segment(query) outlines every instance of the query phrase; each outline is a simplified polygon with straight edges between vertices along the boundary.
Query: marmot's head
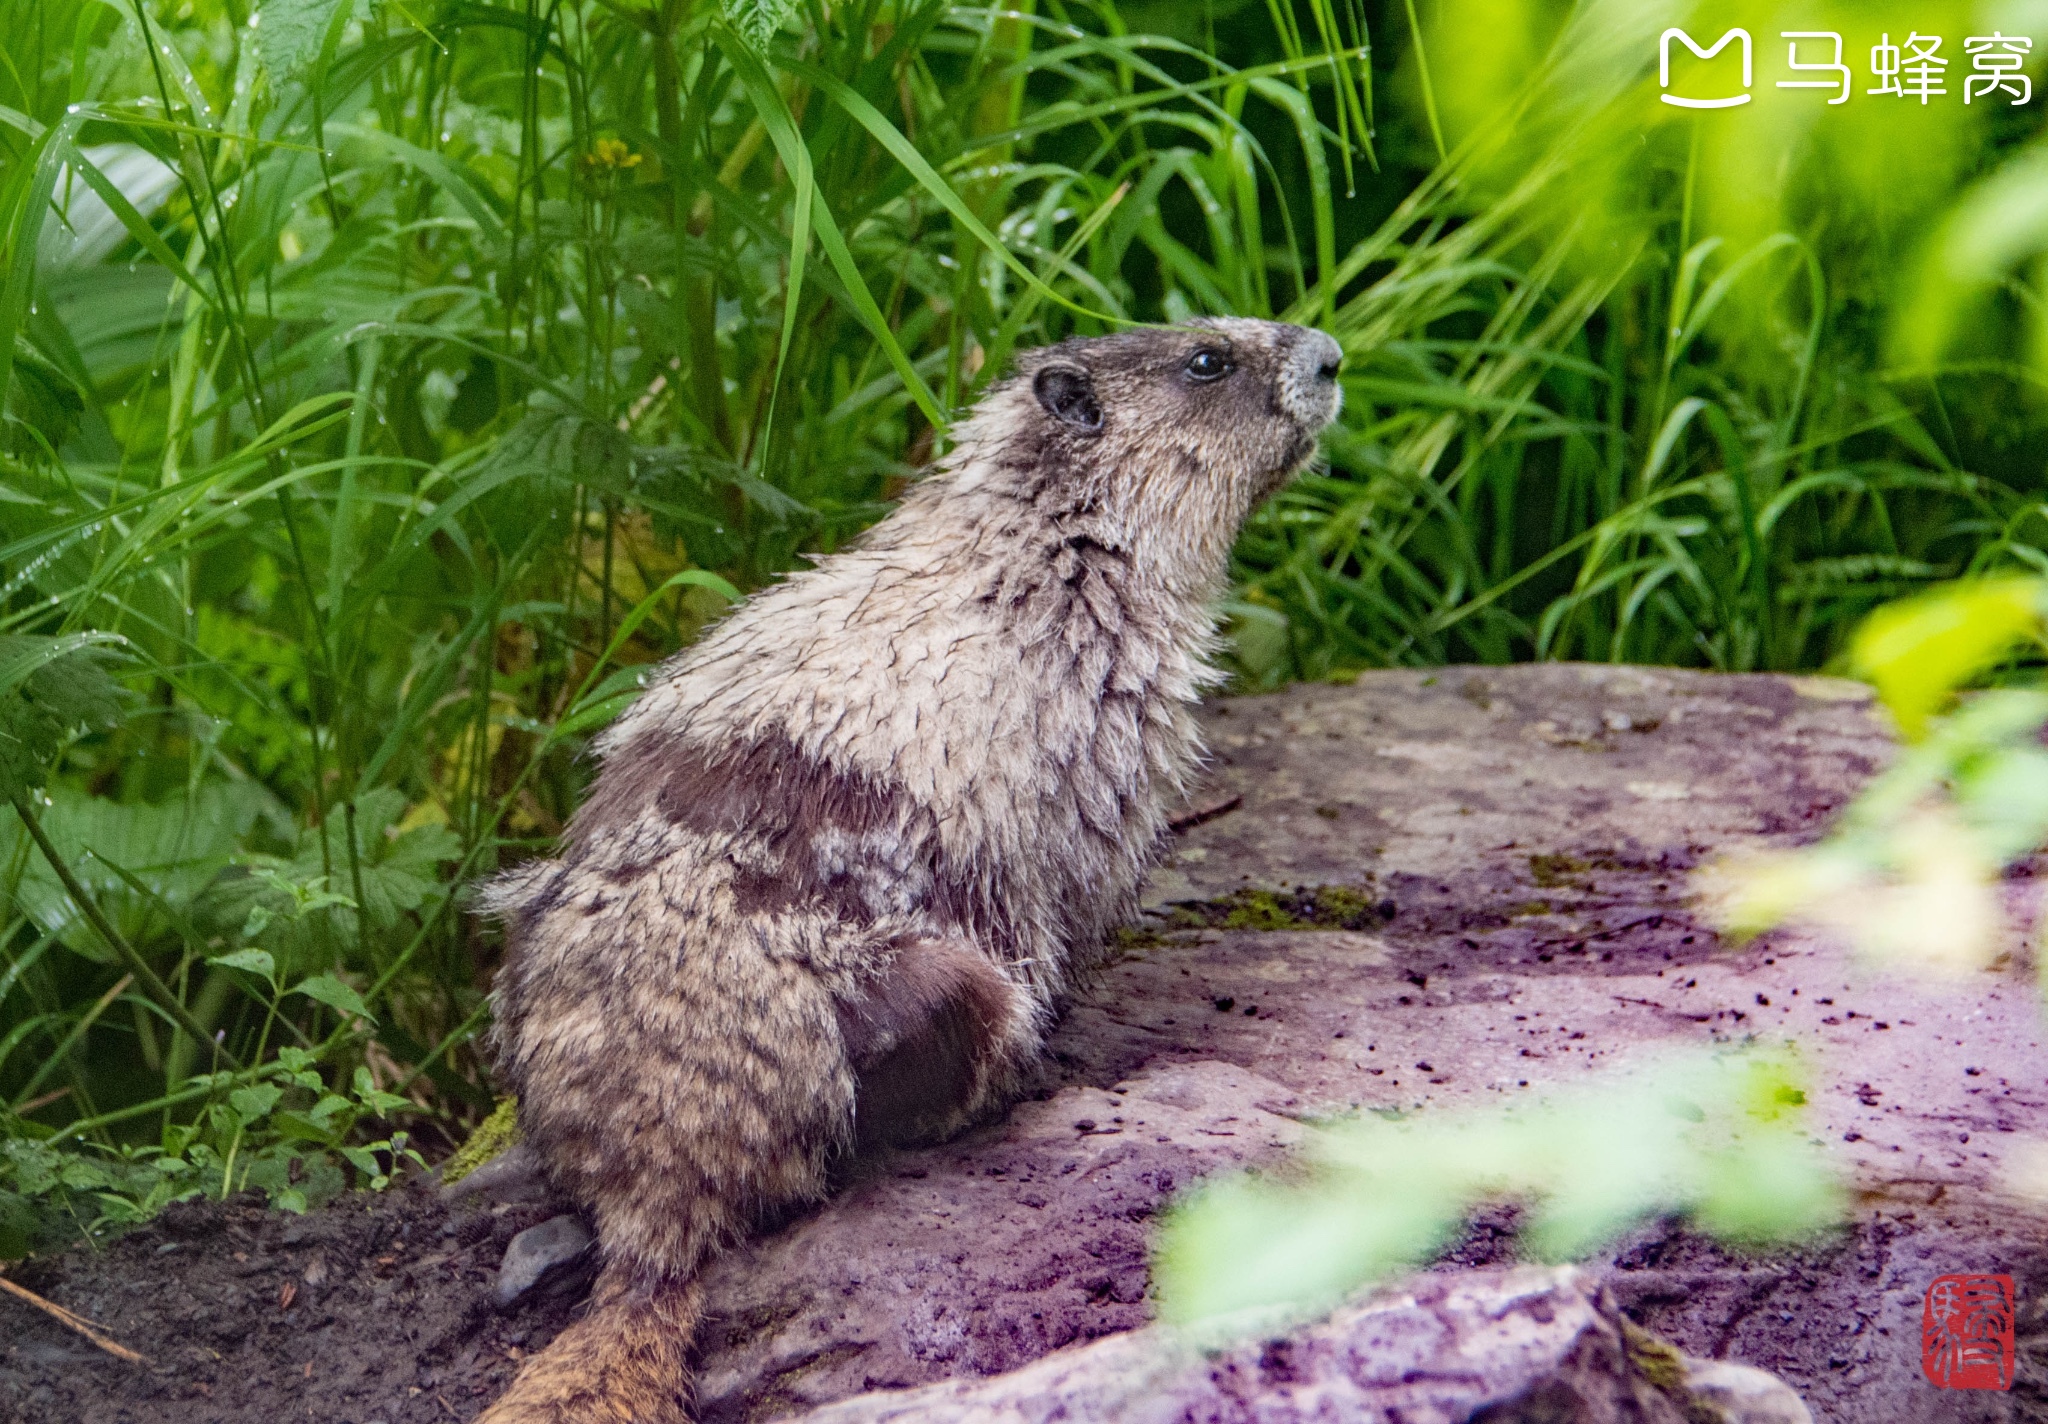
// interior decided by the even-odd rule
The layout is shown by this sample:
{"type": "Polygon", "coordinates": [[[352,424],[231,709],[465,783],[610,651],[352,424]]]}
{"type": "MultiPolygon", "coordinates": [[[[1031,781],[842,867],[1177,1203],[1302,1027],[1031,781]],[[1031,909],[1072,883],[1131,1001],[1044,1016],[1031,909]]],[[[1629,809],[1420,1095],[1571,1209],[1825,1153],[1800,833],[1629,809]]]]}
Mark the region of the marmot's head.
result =
{"type": "Polygon", "coordinates": [[[1319,433],[1339,412],[1341,347],[1321,331],[1280,323],[1230,317],[1074,340],[1022,354],[1015,375],[993,388],[958,434],[962,445],[952,464],[962,487],[1023,497],[1066,522],[1083,522],[1091,539],[1144,556],[1155,572],[1176,584],[1213,584],[1245,517],[1257,503],[1291,478],[1314,454],[1319,433]]]}

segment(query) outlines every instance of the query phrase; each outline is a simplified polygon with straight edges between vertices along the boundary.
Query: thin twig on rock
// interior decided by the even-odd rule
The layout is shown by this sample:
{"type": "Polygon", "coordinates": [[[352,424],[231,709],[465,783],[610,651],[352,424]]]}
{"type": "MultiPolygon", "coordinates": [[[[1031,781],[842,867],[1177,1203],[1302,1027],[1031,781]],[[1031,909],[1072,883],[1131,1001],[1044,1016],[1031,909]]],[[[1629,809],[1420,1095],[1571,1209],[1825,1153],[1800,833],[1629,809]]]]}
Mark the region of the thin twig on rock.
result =
{"type": "Polygon", "coordinates": [[[1242,794],[1232,796],[1201,806],[1190,808],[1168,818],[1169,832],[1178,833],[1222,816],[1240,807],[1243,801],[1242,794]]]}
{"type": "Polygon", "coordinates": [[[146,1357],[109,1339],[90,1323],[62,1307],[0,1276],[0,1288],[48,1314],[70,1329],[83,1336],[101,1349],[130,1363],[147,1364],[146,1357]]]}

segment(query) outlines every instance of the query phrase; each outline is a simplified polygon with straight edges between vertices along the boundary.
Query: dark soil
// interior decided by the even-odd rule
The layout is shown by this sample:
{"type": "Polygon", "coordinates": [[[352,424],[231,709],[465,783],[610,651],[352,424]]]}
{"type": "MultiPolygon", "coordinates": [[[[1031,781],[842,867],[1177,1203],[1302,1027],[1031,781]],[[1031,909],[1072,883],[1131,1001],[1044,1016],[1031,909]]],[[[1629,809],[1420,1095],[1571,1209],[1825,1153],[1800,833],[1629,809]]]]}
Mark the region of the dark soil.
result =
{"type": "Polygon", "coordinates": [[[115,1340],[147,1357],[142,1367],[118,1360],[17,1299],[0,1297],[0,1418],[8,1424],[286,1424],[290,1421],[402,1424],[471,1419],[508,1383],[522,1354],[545,1345],[570,1318],[582,1283],[566,1282],[507,1315],[494,1308],[489,1289],[511,1235],[552,1213],[546,1206],[448,1210],[425,1188],[400,1188],[378,1197],[350,1197],[300,1218],[266,1211],[250,1199],[174,1205],[151,1225],[92,1253],[81,1249],[27,1263],[13,1274],[18,1283],[97,1323],[115,1340]]]}
{"type": "MultiPolygon", "coordinates": [[[[1605,1280],[1627,1316],[1696,1357],[1735,1360],[1771,1371],[1798,1390],[1819,1424],[2034,1424],[2048,1420],[2048,1232],[2042,1220],[1990,1201],[1950,1201],[1948,1193],[1934,1192],[1930,1203],[1869,1202],[1853,1225],[1808,1248],[1748,1255],[1662,1222],[1642,1229],[1613,1253],[1605,1280]],[[2018,1304],[2014,1385],[2010,1392],[1936,1390],[1918,1370],[1922,1293],[1932,1276],[1955,1271],[2012,1275],[2018,1304]]],[[[1514,1211],[1496,1208],[1477,1215],[1445,1265],[1499,1266],[1514,1262],[1514,1211]]]]}
{"type": "Polygon", "coordinates": [[[1864,1214],[1833,1243],[1816,1249],[1747,1256],[1685,1233],[1648,1231],[1617,1255],[1609,1283],[1626,1314],[1695,1355],[1739,1360],[1771,1370],[1796,1388],[1822,1424],[1966,1424],[2048,1420],[2048,1237],[2040,1220],[1993,1203],[1939,1201],[1924,1205],[1882,1204],[1864,1214]],[[2018,1304],[2014,1385],[2010,1392],[1934,1389],[1918,1371],[1923,1291],[1936,1274],[1973,1271],[2012,1275],[2018,1304]]]}
{"type": "MultiPolygon", "coordinates": [[[[140,1367],[117,1360],[19,1301],[0,1298],[0,1420],[8,1424],[408,1424],[471,1419],[507,1384],[522,1357],[545,1346],[573,1316],[588,1278],[550,1281],[507,1313],[489,1295],[497,1263],[510,1236],[550,1214],[551,1207],[446,1208],[424,1187],[344,1200],[301,1218],[268,1213],[248,1200],[175,1206],[154,1224],[93,1253],[78,1250],[22,1266],[18,1282],[93,1320],[149,1361],[140,1367]]],[[[1738,1358],[1777,1372],[1803,1393],[1821,1424],[1987,1424],[2048,1419],[2048,1242],[2038,1223],[1990,1209],[1890,1205],[1873,1212],[1829,1245],[1750,1258],[1672,1229],[1648,1228],[1617,1253],[1609,1282],[1629,1315],[1697,1356],[1738,1358]],[[2018,1380],[2012,1393],[1936,1392],[1896,1367],[1918,1351],[1918,1282],[1931,1268],[2012,1273],[2021,1303],[2018,1380]]],[[[1491,1265],[1512,1259],[1512,1215],[1483,1213],[1445,1265],[1491,1265]]]]}

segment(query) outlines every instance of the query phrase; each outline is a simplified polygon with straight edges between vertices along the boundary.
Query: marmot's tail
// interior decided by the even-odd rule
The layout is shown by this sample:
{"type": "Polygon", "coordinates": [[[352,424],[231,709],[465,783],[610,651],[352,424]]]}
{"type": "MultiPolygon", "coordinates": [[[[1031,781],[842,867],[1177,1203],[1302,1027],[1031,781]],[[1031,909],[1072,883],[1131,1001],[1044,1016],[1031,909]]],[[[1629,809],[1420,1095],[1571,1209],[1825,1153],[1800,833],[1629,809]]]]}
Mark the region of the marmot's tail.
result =
{"type": "Polygon", "coordinates": [[[475,1424],[687,1424],[690,1390],[686,1359],[699,1316],[698,1291],[694,1281],[672,1280],[649,1284],[608,1266],[593,1289],[588,1313],[524,1366],[508,1390],[475,1424]]]}

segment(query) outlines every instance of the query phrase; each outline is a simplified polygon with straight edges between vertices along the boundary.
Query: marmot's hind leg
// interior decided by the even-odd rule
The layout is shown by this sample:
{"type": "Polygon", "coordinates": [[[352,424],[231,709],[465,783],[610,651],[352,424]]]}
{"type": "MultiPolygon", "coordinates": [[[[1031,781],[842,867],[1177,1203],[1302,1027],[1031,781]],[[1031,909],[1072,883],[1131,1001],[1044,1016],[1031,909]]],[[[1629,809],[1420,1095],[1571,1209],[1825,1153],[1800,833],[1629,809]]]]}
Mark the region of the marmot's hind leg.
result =
{"type": "Polygon", "coordinates": [[[906,1146],[945,1139],[1001,1099],[1018,1063],[1032,1046],[1034,1035],[1026,998],[990,959],[959,939],[923,939],[904,945],[860,995],[837,1002],[841,1036],[856,1077],[855,1145],[860,1151],[878,1146],[906,1146]]]}

